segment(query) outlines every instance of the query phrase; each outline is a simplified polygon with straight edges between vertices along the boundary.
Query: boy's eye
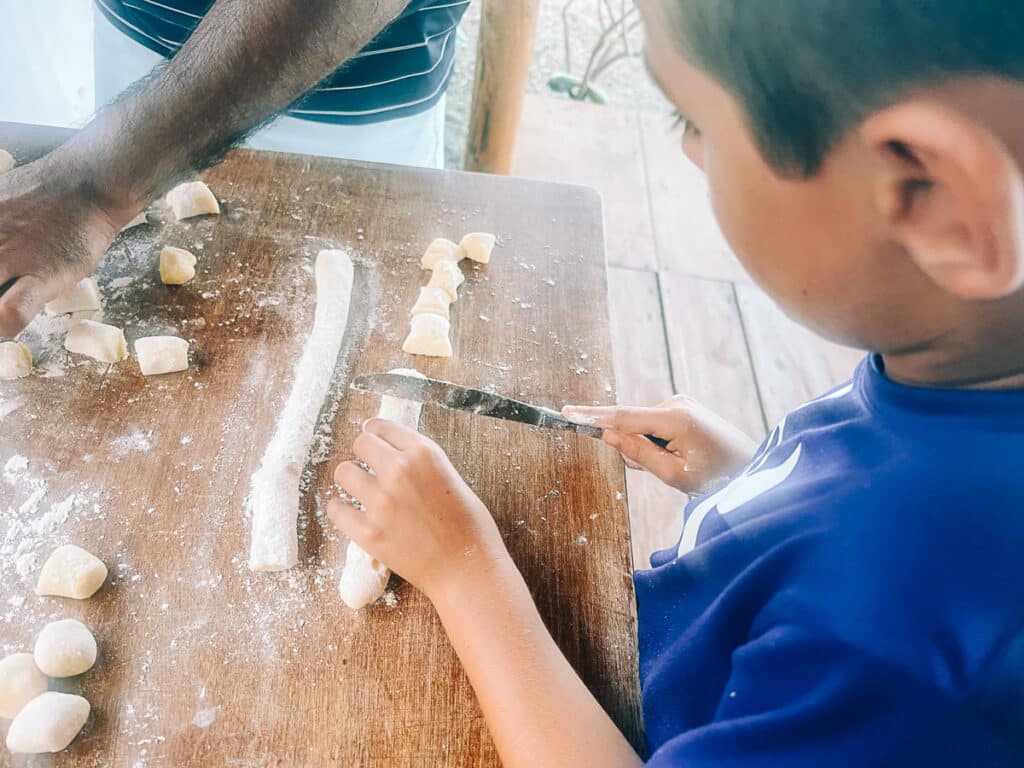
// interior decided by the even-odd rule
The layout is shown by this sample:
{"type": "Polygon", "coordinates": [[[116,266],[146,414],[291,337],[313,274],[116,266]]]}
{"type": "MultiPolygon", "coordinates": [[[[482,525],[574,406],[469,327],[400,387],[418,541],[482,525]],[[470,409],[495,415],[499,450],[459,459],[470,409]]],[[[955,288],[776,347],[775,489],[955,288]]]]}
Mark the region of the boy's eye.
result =
{"type": "Polygon", "coordinates": [[[686,139],[693,140],[698,138],[702,135],[698,127],[691,121],[683,119],[684,126],[683,131],[683,138],[686,139]]]}

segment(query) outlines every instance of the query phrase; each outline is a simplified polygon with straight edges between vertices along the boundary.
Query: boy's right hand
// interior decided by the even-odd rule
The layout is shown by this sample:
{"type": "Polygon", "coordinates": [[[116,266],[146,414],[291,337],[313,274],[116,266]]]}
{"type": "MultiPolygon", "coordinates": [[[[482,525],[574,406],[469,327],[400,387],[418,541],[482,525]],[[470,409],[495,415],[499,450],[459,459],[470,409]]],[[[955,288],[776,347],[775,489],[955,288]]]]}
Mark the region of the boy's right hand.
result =
{"type": "Polygon", "coordinates": [[[689,494],[707,491],[723,479],[729,477],[749,462],[758,446],[752,439],[736,427],[688,396],[677,395],[654,407],[618,406],[591,407],[569,405],[562,409],[563,418],[604,428],[604,441],[619,451],[627,461],[651,472],[667,484],[689,494]],[[645,438],[646,433],[668,440],[668,449],[663,449],[645,438]]]}

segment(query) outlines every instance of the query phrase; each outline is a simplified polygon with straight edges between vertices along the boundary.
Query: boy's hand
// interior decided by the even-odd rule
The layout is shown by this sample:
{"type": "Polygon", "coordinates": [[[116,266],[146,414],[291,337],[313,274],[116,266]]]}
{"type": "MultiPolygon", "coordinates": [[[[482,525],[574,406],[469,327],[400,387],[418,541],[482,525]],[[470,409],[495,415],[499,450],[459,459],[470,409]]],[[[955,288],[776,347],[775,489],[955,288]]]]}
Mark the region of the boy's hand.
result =
{"type": "Polygon", "coordinates": [[[563,408],[562,415],[569,420],[605,428],[604,441],[619,451],[626,460],[653,473],[664,482],[686,493],[695,493],[705,491],[743,467],[753,455],[757,447],[753,440],[740,430],[691,398],[684,395],[677,395],[654,407],[612,406],[603,407],[569,406],[563,408]],[[645,438],[647,433],[670,441],[666,450],[645,438]]]}
{"type": "Polygon", "coordinates": [[[460,477],[443,451],[432,441],[410,428],[377,417],[367,421],[353,445],[354,454],[374,470],[372,475],[353,460],[339,464],[334,475],[335,481],[364,506],[364,512],[342,501],[332,501],[327,509],[331,521],[364,549],[422,591],[435,605],[464,583],[509,557],[495,522],[485,506],[460,477]]]}

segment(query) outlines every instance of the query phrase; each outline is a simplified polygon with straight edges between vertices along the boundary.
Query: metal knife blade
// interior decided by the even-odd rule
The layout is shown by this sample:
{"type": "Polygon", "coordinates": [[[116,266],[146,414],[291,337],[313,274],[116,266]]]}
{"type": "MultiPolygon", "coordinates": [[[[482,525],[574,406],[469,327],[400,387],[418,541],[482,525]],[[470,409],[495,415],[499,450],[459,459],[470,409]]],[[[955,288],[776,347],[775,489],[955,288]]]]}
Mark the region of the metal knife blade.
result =
{"type": "Polygon", "coordinates": [[[603,428],[570,422],[554,410],[526,403],[481,390],[466,387],[448,382],[393,373],[360,374],[351,383],[351,388],[399,398],[531,425],[551,429],[576,432],[594,438],[600,438],[603,433],[603,428]]]}

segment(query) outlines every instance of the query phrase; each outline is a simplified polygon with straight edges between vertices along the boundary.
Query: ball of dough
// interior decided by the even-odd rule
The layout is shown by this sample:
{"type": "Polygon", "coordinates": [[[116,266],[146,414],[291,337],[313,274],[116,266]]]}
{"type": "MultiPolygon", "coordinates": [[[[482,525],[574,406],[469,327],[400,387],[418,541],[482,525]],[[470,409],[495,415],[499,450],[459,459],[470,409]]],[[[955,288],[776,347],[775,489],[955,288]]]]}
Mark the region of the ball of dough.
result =
{"type": "Polygon", "coordinates": [[[346,554],[346,560],[339,583],[339,592],[342,599],[348,607],[357,610],[379,599],[385,591],[391,571],[382,563],[371,556],[354,542],[350,540],[346,554]]]}
{"type": "Polygon", "coordinates": [[[181,184],[175,187],[166,194],[166,201],[177,220],[208,214],[218,215],[220,210],[218,201],[206,184],[200,181],[194,181],[181,184]]]}
{"type": "Polygon", "coordinates": [[[123,332],[120,328],[89,320],[75,320],[70,327],[64,345],[69,352],[86,355],[102,362],[115,363],[128,356],[127,344],[123,332]]]}
{"type": "Polygon", "coordinates": [[[476,232],[465,235],[460,242],[460,247],[468,258],[479,263],[485,264],[489,263],[493,249],[496,243],[496,236],[492,234],[476,232]]]}
{"type": "Polygon", "coordinates": [[[101,309],[100,292],[95,278],[87,277],[80,281],[63,295],[52,301],[45,304],[45,310],[52,315],[85,311],[95,311],[101,309]]]}
{"type": "Polygon", "coordinates": [[[9,656],[0,661],[0,718],[14,718],[28,702],[46,691],[48,686],[47,678],[37,667],[31,653],[18,653],[9,656]]]}
{"type": "Polygon", "coordinates": [[[447,319],[433,314],[421,314],[413,316],[411,323],[411,329],[402,346],[403,351],[410,354],[438,357],[451,357],[453,352],[449,337],[450,323],[447,319]]]}
{"type": "Polygon", "coordinates": [[[108,572],[106,567],[102,561],[89,552],[75,545],[68,544],[57,548],[48,558],[41,569],[35,590],[37,595],[66,597],[80,600],[91,597],[104,583],[108,572]]]}
{"type": "Polygon", "coordinates": [[[0,149],[0,173],[4,173],[12,170],[15,166],[15,162],[13,156],[8,152],[6,150],[0,149]]]}
{"type": "Polygon", "coordinates": [[[163,247],[160,256],[159,269],[161,280],[166,285],[181,285],[192,279],[195,275],[196,257],[189,251],[174,247],[163,247]]]}
{"type": "Polygon", "coordinates": [[[411,315],[428,314],[434,314],[448,319],[451,299],[444,289],[434,286],[427,286],[420,289],[419,296],[411,311],[411,315]]]}
{"type": "Polygon", "coordinates": [[[187,370],[189,345],[187,341],[178,337],[170,336],[156,336],[137,339],[135,343],[135,351],[142,374],[148,376],[163,374],[187,370]]]}
{"type": "Polygon", "coordinates": [[[433,270],[439,262],[444,261],[458,262],[465,258],[465,254],[458,244],[444,238],[436,238],[428,247],[421,259],[421,265],[423,269],[428,269],[433,270]]]}
{"type": "Polygon", "coordinates": [[[73,676],[83,673],[94,665],[97,654],[97,647],[95,639],[89,629],[79,621],[72,619],[66,619],[49,623],[41,631],[36,641],[33,653],[36,664],[40,670],[48,676],[57,678],[73,676]]]}
{"type": "Polygon", "coordinates": [[[78,734],[88,719],[90,708],[88,701],[80,696],[52,691],[43,693],[30,701],[11,723],[6,740],[7,746],[11,753],[34,754],[58,752],[67,747],[78,734]]]}
{"type": "Polygon", "coordinates": [[[455,262],[447,261],[440,261],[434,268],[428,287],[443,289],[453,303],[458,298],[457,289],[463,283],[465,279],[463,274],[455,262]]]}
{"type": "Polygon", "coordinates": [[[31,354],[25,346],[18,342],[17,341],[0,342],[0,380],[11,380],[24,377],[30,374],[33,368],[31,354]]]}

